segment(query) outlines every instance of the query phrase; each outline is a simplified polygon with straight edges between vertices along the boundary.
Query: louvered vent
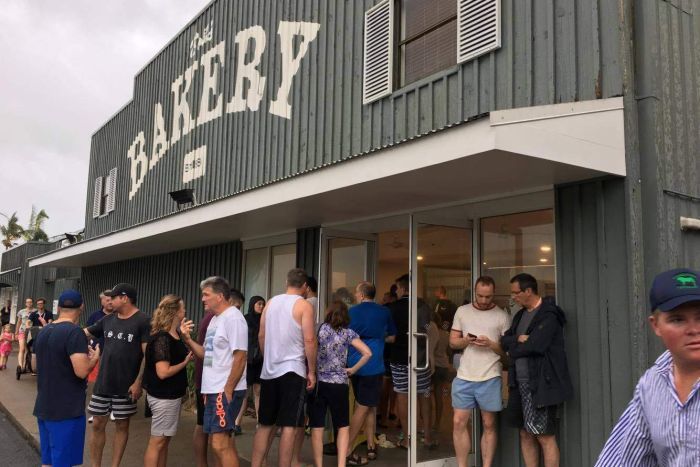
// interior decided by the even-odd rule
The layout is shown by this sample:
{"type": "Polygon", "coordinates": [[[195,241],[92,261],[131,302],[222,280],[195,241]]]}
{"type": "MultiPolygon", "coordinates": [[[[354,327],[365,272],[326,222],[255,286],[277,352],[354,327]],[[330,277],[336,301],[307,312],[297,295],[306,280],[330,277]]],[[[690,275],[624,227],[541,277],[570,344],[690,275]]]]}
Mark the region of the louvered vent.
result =
{"type": "Polygon", "coordinates": [[[114,212],[115,206],[116,189],[117,171],[117,167],[110,170],[108,178],[108,193],[107,200],[106,213],[114,212]]]}
{"type": "Polygon", "coordinates": [[[94,193],[93,204],[93,218],[96,218],[100,216],[100,212],[102,199],[103,177],[99,177],[95,179],[94,193]]]}
{"type": "Polygon", "coordinates": [[[393,0],[384,0],[365,12],[364,37],[364,72],[363,95],[363,104],[367,104],[386,96],[392,94],[393,59],[392,55],[393,43],[393,0]]]}
{"type": "Polygon", "coordinates": [[[468,61],[496,49],[500,48],[501,44],[500,5],[500,0],[459,0],[458,9],[458,22],[457,59],[458,63],[468,61]]]}

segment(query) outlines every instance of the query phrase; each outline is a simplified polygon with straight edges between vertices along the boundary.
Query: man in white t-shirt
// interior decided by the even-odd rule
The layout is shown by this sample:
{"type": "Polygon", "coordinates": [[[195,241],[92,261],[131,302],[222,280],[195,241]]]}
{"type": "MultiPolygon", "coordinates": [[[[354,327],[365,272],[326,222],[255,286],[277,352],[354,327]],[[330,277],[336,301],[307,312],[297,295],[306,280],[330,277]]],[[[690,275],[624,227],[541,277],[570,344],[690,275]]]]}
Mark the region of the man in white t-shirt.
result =
{"type": "Polygon", "coordinates": [[[220,277],[211,277],[204,280],[200,285],[205,311],[212,311],[214,315],[209,324],[203,347],[192,339],[190,333],[193,328],[193,321],[185,320],[181,326],[181,332],[184,342],[198,358],[203,359],[203,368],[201,392],[204,398],[203,432],[209,435],[210,443],[220,465],[238,467],[239,462],[235,444],[229,434],[234,430],[235,421],[246,395],[247,386],[245,373],[247,360],[248,336],[247,323],[239,309],[229,304],[231,290],[227,281],[220,277]]]}
{"type": "Polygon", "coordinates": [[[475,283],[475,298],[474,303],[459,307],[456,312],[450,334],[450,347],[456,350],[463,350],[457,375],[452,385],[452,401],[454,410],[453,423],[453,440],[459,467],[467,467],[471,443],[467,427],[469,422],[472,409],[479,407],[481,411],[483,431],[481,444],[482,450],[482,466],[492,467],[497,442],[496,423],[496,415],[502,408],[501,392],[502,384],[501,380],[502,366],[501,360],[505,355],[500,345],[500,338],[510,326],[510,316],[493,302],[495,283],[490,276],[480,276],[475,283]]]}

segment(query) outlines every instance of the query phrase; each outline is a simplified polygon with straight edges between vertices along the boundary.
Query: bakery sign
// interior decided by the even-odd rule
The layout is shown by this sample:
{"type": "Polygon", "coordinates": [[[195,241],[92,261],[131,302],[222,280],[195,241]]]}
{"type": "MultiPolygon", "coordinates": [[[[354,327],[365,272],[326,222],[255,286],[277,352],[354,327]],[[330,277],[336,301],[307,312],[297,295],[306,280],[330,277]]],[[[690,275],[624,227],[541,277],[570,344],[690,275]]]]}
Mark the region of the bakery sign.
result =
{"type": "MultiPolygon", "coordinates": [[[[190,43],[189,54],[193,60],[188,68],[171,83],[169,96],[172,110],[171,115],[164,115],[162,102],[155,102],[152,118],[153,125],[152,140],[147,142],[143,130],[139,131],[126,153],[130,163],[130,183],[129,200],[133,199],[150,172],[182,138],[199,126],[207,124],[228,114],[250,111],[258,112],[263,104],[267,112],[280,118],[291,119],[292,107],[289,101],[291,86],[310,45],[317,37],[320,27],[319,23],[279,21],[277,33],[280,43],[280,85],[273,91],[269,105],[262,102],[268,79],[260,72],[260,65],[267,46],[267,32],[260,26],[253,26],[240,31],[235,35],[234,42],[238,49],[234,86],[230,95],[225,95],[221,88],[222,76],[231,66],[225,62],[226,40],[213,44],[213,23],[195,33],[190,43]],[[194,89],[192,84],[197,74],[198,88],[194,89]],[[169,133],[166,128],[166,118],[171,122],[169,133]],[[200,102],[197,109],[190,102],[200,102]],[[192,98],[195,93],[199,93],[200,99],[192,98]],[[203,49],[201,56],[196,58],[203,49]]],[[[183,184],[205,175],[206,165],[206,146],[202,146],[185,155],[183,167],[183,184]]]]}

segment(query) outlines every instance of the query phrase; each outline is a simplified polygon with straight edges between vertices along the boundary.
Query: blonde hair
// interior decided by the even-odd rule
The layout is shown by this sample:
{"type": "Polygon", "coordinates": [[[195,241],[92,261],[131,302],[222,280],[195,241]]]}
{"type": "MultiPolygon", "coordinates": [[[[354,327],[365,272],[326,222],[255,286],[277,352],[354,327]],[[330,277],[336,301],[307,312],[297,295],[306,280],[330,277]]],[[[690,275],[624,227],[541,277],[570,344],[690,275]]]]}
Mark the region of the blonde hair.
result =
{"type": "Polygon", "coordinates": [[[171,327],[176,315],[183,303],[183,300],[178,296],[170,294],[163,297],[154,312],[151,322],[151,335],[154,335],[161,331],[169,331],[171,327]]]}
{"type": "Polygon", "coordinates": [[[10,324],[5,324],[2,328],[3,332],[12,332],[12,325],[10,324]]]}

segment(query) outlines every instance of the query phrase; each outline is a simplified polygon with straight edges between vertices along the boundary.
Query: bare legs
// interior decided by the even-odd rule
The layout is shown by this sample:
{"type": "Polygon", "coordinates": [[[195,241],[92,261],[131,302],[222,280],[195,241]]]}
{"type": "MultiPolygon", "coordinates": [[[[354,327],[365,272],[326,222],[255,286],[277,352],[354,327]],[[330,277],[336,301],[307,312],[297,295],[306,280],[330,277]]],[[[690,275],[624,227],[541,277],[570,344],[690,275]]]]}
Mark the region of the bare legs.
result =
{"type": "Polygon", "coordinates": [[[107,421],[107,416],[94,416],[92,426],[92,436],[90,440],[90,459],[93,467],[101,467],[103,452],[106,439],[105,429],[107,421]]]}
{"type": "Polygon", "coordinates": [[[220,432],[209,435],[210,444],[216,456],[218,463],[223,466],[239,467],[239,461],[234,441],[232,437],[230,437],[228,432],[220,432]]]}
{"type": "Polygon", "coordinates": [[[469,424],[472,410],[468,409],[456,409],[455,407],[453,418],[453,440],[457,462],[459,467],[468,467],[468,456],[471,449],[471,438],[467,427],[469,424]]]}
{"type": "Polygon", "coordinates": [[[405,437],[401,444],[401,445],[408,448],[408,431],[409,427],[408,422],[408,394],[396,393],[396,408],[401,424],[402,429],[405,435],[405,437]]]}
{"type": "Polygon", "coordinates": [[[195,454],[196,464],[197,467],[207,467],[207,455],[208,435],[203,432],[203,427],[200,425],[196,425],[193,435],[193,442],[195,454]]]}
{"type": "Polygon", "coordinates": [[[24,364],[26,349],[26,339],[23,337],[19,338],[18,337],[19,346],[18,359],[18,363],[20,367],[24,370],[24,364]]]}
{"type": "Polygon", "coordinates": [[[521,428],[520,433],[521,447],[526,466],[529,467],[537,467],[539,463],[539,448],[541,447],[544,459],[544,463],[545,467],[558,467],[560,460],[560,454],[557,442],[554,435],[532,435],[521,428]]]}
{"type": "Polygon", "coordinates": [[[170,437],[162,436],[151,436],[144,457],[144,467],[162,467],[167,465],[167,454],[170,437]]]}
{"type": "Polygon", "coordinates": [[[482,425],[483,431],[481,440],[482,462],[483,467],[492,467],[495,455],[497,443],[496,418],[496,413],[492,412],[481,411],[482,425]]]}
{"type": "MultiPolygon", "coordinates": [[[[261,425],[256,432],[254,439],[252,462],[252,467],[261,467],[265,458],[275,427],[271,426],[265,426],[261,425]]],[[[297,427],[283,427],[280,439],[279,448],[279,467],[291,467],[294,451],[294,443],[297,427]]]]}
{"type": "Polygon", "coordinates": [[[418,402],[418,407],[420,411],[420,415],[422,422],[422,426],[424,433],[424,444],[429,447],[433,445],[432,432],[432,399],[429,393],[427,394],[417,394],[418,402]]]}
{"type": "MultiPolygon", "coordinates": [[[[107,416],[94,416],[92,427],[92,437],[90,443],[90,456],[93,467],[101,467],[104,446],[106,441],[105,429],[107,421],[107,416]]],[[[115,421],[115,433],[113,446],[112,467],[118,467],[123,456],[128,439],[129,431],[129,418],[125,419],[119,419],[115,421]]]]}

